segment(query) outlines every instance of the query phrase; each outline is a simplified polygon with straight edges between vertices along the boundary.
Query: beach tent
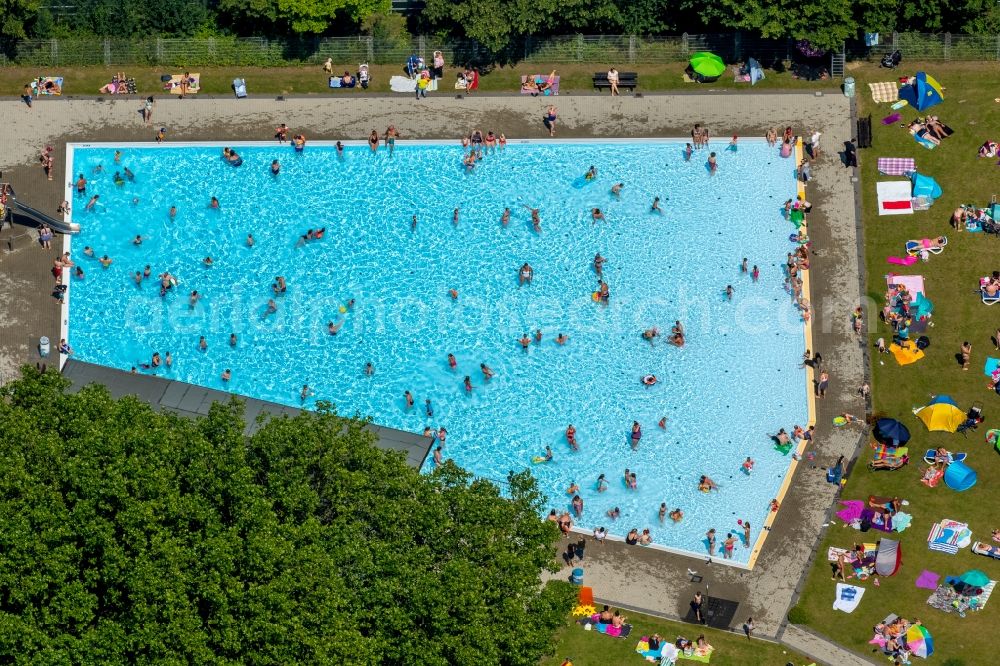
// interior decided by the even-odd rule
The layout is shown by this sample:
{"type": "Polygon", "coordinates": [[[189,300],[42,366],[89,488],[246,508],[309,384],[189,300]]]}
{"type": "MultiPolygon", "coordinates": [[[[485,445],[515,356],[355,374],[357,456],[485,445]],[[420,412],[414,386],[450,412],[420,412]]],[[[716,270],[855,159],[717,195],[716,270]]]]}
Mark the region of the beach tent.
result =
{"type": "Polygon", "coordinates": [[[943,191],[939,184],[931,177],[914,171],[911,176],[913,184],[912,196],[915,198],[922,197],[930,200],[929,203],[933,203],[933,200],[941,197],[943,191]]]}
{"type": "Polygon", "coordinates": [[[934,78],[921,71],[917,73],[913,83],[905,86],[899,91],[899,98],[906,101],[918,111],[923,111],[943,101],[943,95],[941,86],[934,78]]]}
{"type": "Polygon", "coordinates": [[[764,72],[758,61],[753,58],[749,58],[747,64],[749,70],[750,82],[752,86],[757,82],[765,78],[764,72]]]}
{"type": "Polygon", "coordinates": [[[960,425],[966,420],[966,415],[958,408],[950,397],[945,395],[939,395],[934,397],[928,405],[918,409],[914,413],[925,425],[931,431],[938,431],[955,432],[960,425]]]}
{"type": "Polygon", "coordinates": [[[945,470],[944,477],[945,484],[950,488],[959,492],[967,490],[975,485],[977,481],[977,475],[975,471],[962,462],[954,461],[949,464],[945,470]]]}
{"type": "Polygon", "coordinates": [[[879,442],[889,445],[896,446],[905,445],[910,439],[910,434],[905,425],[895,419],[887,418],[882,418],[877,421],[873,434],[874,438],[879,442]]]}
{"type": "Polygon", "coordinates": [[[894,540],[884,538],[879,541],[876,557],[875,568],[876,573],[881,576],[891,576],[898,572],[901,562],[901,548],[899,543],[894,540]]]}

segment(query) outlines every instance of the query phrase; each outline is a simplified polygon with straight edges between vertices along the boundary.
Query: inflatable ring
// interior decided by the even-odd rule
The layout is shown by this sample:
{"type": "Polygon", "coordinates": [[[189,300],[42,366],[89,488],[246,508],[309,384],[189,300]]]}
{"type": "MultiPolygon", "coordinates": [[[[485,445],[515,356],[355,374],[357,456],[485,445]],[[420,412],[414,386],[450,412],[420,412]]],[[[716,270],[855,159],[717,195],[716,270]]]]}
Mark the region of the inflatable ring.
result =
{"type": "Polygon", "coordinates": [[[538,464],[547,462],[546,458],[543,456],[534,456],[532,460],[533,463],[538,464]]]}
{"type": "Polygon", "coordinates": [[[346,313],[347,309],[346,306],[342,305],[339,308],[339,312],[342,313],[346,313]]]}
{"type": "Polygon", "coordinates": [[[596,291],[592,292],[592,299],[595,303],[600,301],[600,293],[596,291]]]}
{"type": "Polygon", "coordinates": [[[847,419],[842,416],[838,416],[833,418],[833,425],[837,427],[843,426],[847,424],[847,419]]]}
{"type": "Polygon", "coordinates": [[[649,386],[656,384],[657,380],[654,374],[648,374],[643,376],[641,380],[644,385],[649,386]]]}

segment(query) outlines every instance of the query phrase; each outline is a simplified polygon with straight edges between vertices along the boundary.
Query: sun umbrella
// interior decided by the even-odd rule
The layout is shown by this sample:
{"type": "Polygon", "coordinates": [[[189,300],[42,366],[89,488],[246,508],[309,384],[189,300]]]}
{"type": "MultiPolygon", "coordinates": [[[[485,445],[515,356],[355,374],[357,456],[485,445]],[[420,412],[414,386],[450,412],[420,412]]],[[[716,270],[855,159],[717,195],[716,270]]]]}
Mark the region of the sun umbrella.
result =
{"type": "Polygon", "coordinates": [[[984,587],[989,584],[990,580],[989,576],[980,570],[969,570],[959,577],[960,581],[971,587],[984,587]]]}
{"type": "Polygon", "coordinates": [[[905,636],[905,640],[907,647],[911,652],[913,656],[924,658],[928,658],[933,652],[933,640],[928,630],[922,625],[911,625],[908,629],[905,636]]]}
{"type": "Polygon", "coordinates": [[[897,420],[889,418],[878,419],[874,435],[876,440],[882,443],[889,444],[896,446],[906,444],[910,439],[910,434],[906,426],[897,420]]]}
{"type": "Polygon", "coordinates": [[[695,52],[690,59],[690,64],[693,71],[705,77],[719,77],[725,72],[726,66],[720,57],[710,52],[695,52]]]}
{"type": "Polygon", "coordinates": [[[938,431],[955,432],[966,419],[966,415],[952,403],[939,401],[921,408],[914,413],[921,420],[930,431],[938,431]]]}

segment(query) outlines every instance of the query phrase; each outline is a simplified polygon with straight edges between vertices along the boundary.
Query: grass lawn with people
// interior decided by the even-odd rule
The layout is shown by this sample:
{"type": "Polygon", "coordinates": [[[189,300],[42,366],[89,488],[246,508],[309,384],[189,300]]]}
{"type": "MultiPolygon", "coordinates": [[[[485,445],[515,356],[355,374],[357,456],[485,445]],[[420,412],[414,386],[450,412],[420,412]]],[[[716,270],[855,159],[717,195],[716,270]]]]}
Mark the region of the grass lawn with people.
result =
{"type": "MultiPolygon", "coordinates": [[[[160,77],[164,74],[179,74],[186,70],[201,73],[202,95],[231,95],[233,78],[245,78],[249,95],[321,95],[338,96],[389,93],[389,77],[404,74],[403,63],[396,65],[371,65],[372,83],[367,91],[358,86],[351,89],[330,89],[321,65],[277,67],[152,67],[148,66],[8,67],[0,69],[0,95],[19,96],[25,83],[42,74],[64,77],[65,96],[98,97],[100,89],[118,72],[124,71],[128,77],[135,78],[139,95],[164,94],[160,77]]],[[[591,64],[523,64],[494,68],[480,77],[480,92],[519,94],[521,75],[548,74],[555,69],[560,77],[560,90],[566,92],[593,92],[592,77],[595,72],[607,71],[608,63],[591,64]]],[[[620,71],[638,72],[638,92],[674,90],[695,91],[711,88],[750,89],[749,83],[734,83],[730,71],[714,84],[685,84],[681,78],[686,63],[671,63],[662,65],[619,66],[620,71]]],[[[768,69],[765,79],[754,86],[754,90],[783,89],[836,89],[840,82],[831,80],[811,82],[793,78],[790,72],[775,72],[768,69]]],[[[429,97],[460,93],[453,88],[458,69],[446,65],[444,78],[438,91],[429,93],[429,97]]],[[[346,70],[356,76],[357,64],[334,64],[333,71],[341,75],[346,70]]]]}
{"type": "MultiPolygon", "coordinates": [[[[556,637],[557,645],[555,655],[541,661],[541,666],[559,666],[565,658],[570,658],[574,666],[639,665],[646,663],[643,657],[635,651],[639,638],[657,633],[667,641],[673,642],[679,635],[693,641],[702,633],[714,648],[710,662],[715,666],[783,666],[788,663],[803,666],[813,661],[774,642],[757,639],[748,640],[745,635],[676,622],[625,611],[626,619],[634,626],[628,639],[612,638],[594,631],[588,631],[571,619],[556,637]]],[[[692,664],[696,662],[680,660],[679,664],[692,664]]]]}
{"type": "MultiPolygon", "coordinates": [[[[913,516],[911,528],[889,536],[902,542],[902,566],[898,574],[879,583],[850,581],[867,589],[859,607],[851,614],[833,610],[835,584],[826,555],[829,546],[849,548],[856,542],[874,542],[883,534],[875,530],[863,534],[835,520],[822,540],[793,618],[846,646],[871,655],[872,626],[891,613],[922,621],[934,638],[934,662],[953,666],[991,663],[993,630],[1000,622],[1000,598],[991,600],[984,610],[961,617],[932,608],[925,603],[932,591],[915,587],[916,577],[926,569],[946,577],[977,568],[1000,581],[1000,561],[974,555],[968,547],[954,555],[928,550],[927,537],[933,523],[948,518],[969,524],[973,541],[991,542],[991,531],[1000,526],[995,490],[1000,486],[1000,456],[985,440],[986,430],[1000,426],[1000,397],[988,389],[983,367],[987,356],[1000,357],[991,338],[1000,326],[1000,310],[981,303],[978,279],[1000,268],[1000,237],[978,233],[957,232],[948,225],[953,210],[963,203],[986,205],[1000,190],[998,159],[977,159],[977,149],[987,139],[1000,138],[1000,103],[993,102],[1000,89],[1000,72],[976,63],[942,65],[905,62],[895,73],[869,65],[847,73],[857,79],[859,116],[872,115],[874,147],[859,151],[865,247],[868,279],[866,311],[869,349],[880,336],[891,342],[892,330],[879,320],[888,272],[924,275],[926,295],[934,304],[933,325],[926,333],[931,342],[923,360],[901,367],[890,354],[873,353],[872,391],[875,415],[897,418],[909,428],[911,464],[898,471],[867,471],[873,450],[865,447],[843,490],[842,499],[866,500],[869,495],[897,496],[910,502],[903,510],[913,516]],[[880,120],[893,112],[887,104],[873,104],[867,84],[915,73],[919,68],[929,73],[944,86],[944,102],[927,110],[955,131],[933,151],[918,145],[904,126],[922,113],[904,106],[900,120],[884,126],[880,120]],[[899,216],[877,215],[876,181],[901,179],[877,174],[877,157],[914,157],[919,172],[936,178],[944,193],[929,211],[899,216]],[[967,436],[945,432],[930,432],[912,413],[912,408],[926,404],[932,394],[950,394],[964,412],[977,400],[984,405],[985,422],[967,436]],[[978,472],[978,484],[961,494],[941,484],[932,489],[920,482],[924,450],[940,446],[969,454],[967,464],[978,472]],[[943,235],[949,239],[944,252],[907,268],[886,263],[887,256],[905,256],[904,242],[943,235]],[[971,368],[964,372],[956,356],[965,340],[972,344],[971,368]]],[[[817,463],[833,464],[817,442],[817,463]]],[[[838,160],[837,155],[827,152],[823,160],[838,160]]],[[[841,325],[850,326],[848,311],[841,325]]],[[[849,392],[857,387],[838,387],[849,392]]]]}

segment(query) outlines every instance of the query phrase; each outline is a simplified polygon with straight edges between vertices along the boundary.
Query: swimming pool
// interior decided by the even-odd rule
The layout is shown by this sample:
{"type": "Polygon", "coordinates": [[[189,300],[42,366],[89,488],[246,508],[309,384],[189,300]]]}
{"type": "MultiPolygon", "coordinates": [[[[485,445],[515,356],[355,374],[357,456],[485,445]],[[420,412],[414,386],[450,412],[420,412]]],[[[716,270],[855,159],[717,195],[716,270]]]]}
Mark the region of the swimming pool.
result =
{"type": "MultiPolygon", "coordinates": [[[[784,289],[783,259],[793,248],[780,206],[796,193],[792,163],[761,141],[744,141],[734,153],[717,144],[719,172],[710,176],[704,150],[685,162],[680,141],[520,141],[485,156],[470,174],[461,164],[462,146],[451,142],[400,142],[391,157],[383,147],[373,156],[366,145],[348,145],[341,157],[332,146],[309,145],[301,155],[285,144],[236,145],[245,163],[236,169],[220,159],[222,145],[75,145],[70,154],[72,173],[87,175],[87,193],[73,198],[73,219],[83,226],[71,253],[86,275],[73,281],[68,338],[80,360],[143,373],[153,353],[171,353],[173,367],[154,370],[162,376],[297,406],[304,383],[314,392],[304,404],[331,399],[342,414],[370,415],[380,424],[418,432],[428,426],[448,428],[444,454],[475,473],[502,483],[508,471],[530,467],[554,508],[568,508],[567,486],[576,481],[585,505],[580,527],[603,525],[619,537],[633,527],[651,529],[656,544],[702,554],[706,529],[737,533],[737,518],[751,521],[753,544],[791,461],[774,450],[766,434],[807,421],[806,378],[799,364],[805,347],[801,320],[784,289]],[[675,319],[684,322],[688,343],[680,350],[660,339],[652,346],[640,334],[654,325],[668,332],[675,319]],[[591,263],[597,251],[607,259],[608,306],[592,300],[598,283],[591,263]],[[684,521],[658,523],[659,503],[684,510],[684,521]],[[706,495],[696,489],[701,473],[714,478],[721,490],[706,495]],[[761,269],[758,284],[738,269],[743,256],[761,269]],[[161,298],[157,275],[167,271],[179,282],[161,298]],[[518,286],[519,268],[527,261],[535,272],[531,285],[518,286]],[[632,421],[641,423],[643,435],[637,451],[628,444],[632,421]],[[518,339],[541,328],[542,340],[523,351],[518,339]],[[627,490],[621,480],[625,467],[637,473],[638,490],[627,490]],[[580,451],[570,450],[564,432],[573,423],[580,451]],[[114,174],[127,166],[136,177],[116,186],[114,174]],[[536,234],[526,207],[539,209],[542,231],[536,234]],[[277,275],[285,279],[288,291],[276,297],[271,289],[277,275]],[[309,229],[326,228],[322,240],[300,241],[309,229]],[[739,471],[747,455],[757,461],[752,477],[739,471]],[[137,286],[131,277],[148,265],[152,276],[137,286]],[[605,493],[594,490],[601,472],[611,484],[605,493]],[[613,524],[604,513],[617,505],[623,517],[613,524]],[[534,465],[549,444],[555,460],[534,465]],[[588,183],[581,176],[593,164],[598,178],[588,183]],[[639,380],[649,373],[659,378],[651,388],[639,380]],[[500,224],[504,207],[512,209],[509,226],[500,224]],[[404,392],[410,391],[417,405],[407,411],[404,392]],[[662,213],[650,211],[655,196],[661,197],[662,213]],[[94,193],[101,198],[91,211],[84,206],[94,193]],[[113,262],[104,269],[96,258],[107,254],[113,262]],[[196,289],[201,299],[191,308],[188,295],[196,289]],[[723,293],[730,283],[736,292],[731,303],[723,293]],[[269,171],[273,159],[280,160],[280,175],[269,171]],[[484,381],[481,362],[496,373],[484,381]],[[623,182],[620,199],[609,190],[623,182]],[[595,206],[607,219],[592,220],[595,206]]],[[[737,547],[734,562],[746,562],[751,549],[737,547]]]]}

